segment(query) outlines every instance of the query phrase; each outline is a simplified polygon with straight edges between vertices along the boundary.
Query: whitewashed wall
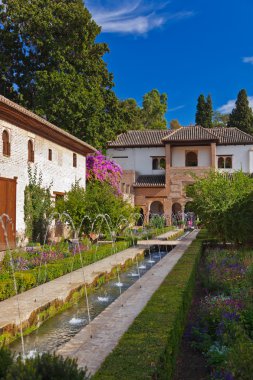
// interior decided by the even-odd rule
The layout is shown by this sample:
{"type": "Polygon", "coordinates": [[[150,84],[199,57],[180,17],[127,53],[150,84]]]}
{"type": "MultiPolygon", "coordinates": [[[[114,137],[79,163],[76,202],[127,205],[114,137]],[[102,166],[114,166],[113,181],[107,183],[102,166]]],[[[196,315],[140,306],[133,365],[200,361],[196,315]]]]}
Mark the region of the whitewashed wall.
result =
{"type": "MultiPolygon", "coordinates": [[[[107,156],[114,159],[124,170],[135,170],[139,175],[158,174],[163,174],[165,170],[152,170],[152,156],[165,156],[165,148],[161,147],[153,147],[151,148],[130,148],[108,149],[107,152],[107,156]]],[[[245,172],[253,173],[253,149],[252,145],[218,145],[216,149],[216,168],[219,155],[232,155],[233,165],[232,171],[241,169],[245,172]]],[[[191,147],[172,147],[172,167],[185,167],[185,152],[188,151],[194,150],[198,151],[198,167],[211,167],[211,150],[210,146],[193,146],[191,147]]],[[[226,169],[227,172],[232,170],[226,169]]]]}
{"type": "Polygon", "coordinates": [[[32,139],[34,143],[34,163],[29,163],[33,169],[37,164],[38,172],[42,172],[44,186],[49,186],[52,182],[52,192],[64,192],[70,190],[72,184],[76,180],[80,179],[80,183],[84,188],[86,184],[86,157],[77,154],[77,168],[73,167],[73,154],[74,152],[24,130],[0,119],[0,177],[10,178],[17,177],[17,196],[16,219],[16,228],[18,233],[22,234],[25,228],[24,219],[24,191],[25,187],[28,183],[28,174],[27,170],[28,166],[28,140],[32,139]],[[4,129],[8,130],[10,136],[11,150],[11,157],[3,157],[3,149],[1,136],[4,129]],[[52,149],[52,161],[48,161],[48,149],[52,149]]]}
{"type": "Polygon", "coordinates": [[[211,151],[210,146],[190,146],[186,147],[173,147],[171,151],[172,151],[172,167],[185,167],[185,156],[187,151],[197,151],[198,153],[198,166],[201,167],[209,167],[211,164],[211,151]]]}
{"type": "Polygon", "coordinates": [[[123,170],[134,170],[140,175],[160,174],[164,174],[166,170],[152,170],[152,158],[158,156],[158,157],[165,156],[165,147],[156,147],[146,148],[131,148],[109,149],[107,151],[107,157],[111,158],[121,166],[123,170]]]}
{"type": "MultiPolygon", "coordinates": [[[[224,156],[228,155],[232,155],[232,171],[237,170],[241,170],[244,172],[253,172],[253,161],[252,161],[250,166],[250,152],[252,148],[252,145],[221,145],[217,146],[217,152],[216,150],[217,155],[224,155],[224,156]]],[[[226,169],[225,171],[231,171],[230,169],[226,169]]],[[[251,160],[253,160],[252,154],[251,156],[251,160]]],[[[218,162],[218,158],[217,156],[217,160],[218,162]]]]}

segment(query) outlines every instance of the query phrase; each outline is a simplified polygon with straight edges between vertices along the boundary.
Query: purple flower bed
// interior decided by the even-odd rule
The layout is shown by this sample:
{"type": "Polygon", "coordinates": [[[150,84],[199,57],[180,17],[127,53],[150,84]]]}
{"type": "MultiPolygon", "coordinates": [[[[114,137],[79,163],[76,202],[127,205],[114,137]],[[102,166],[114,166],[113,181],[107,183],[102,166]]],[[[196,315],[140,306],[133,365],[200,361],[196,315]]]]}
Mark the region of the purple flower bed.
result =
{"type": "MultiPolygon", "coordinates": [[[[72,257],[80,253],[88,250],[90,248],[88,246],[81,243],[76,244],[60,243],[52,243],[49,245],[45,245],[44,247],[38,246],[30,247],[26,247],[24,252],[17,252],[12,254],[15,271],[26,271],[43,265],[57,262],[57,261],[68,257],[72,257]]],[[[8,256],[1,265],[1,272],[3,272],[10,267],[10,262],[8,256]]]]}
{"type": "Polygon", "coordinates": [[[195,323],[188,326],[185,332],[184,337],[191,342],[193,348],[201,351],[206,358],[210,371],[211,379],[234,380],[248,380],[252,379],[253,369],[252,359],[253,349],[253,309],[252,282],[250,274],[253,268],[253,252],[247,251],[226,251],[218,252],[214,250],[210,250],[205,257],[204,271],[202,271],[202,277],[203,285],[206,289],[207,295],[201,299],[198,308],[198,317],[195,323]]]}

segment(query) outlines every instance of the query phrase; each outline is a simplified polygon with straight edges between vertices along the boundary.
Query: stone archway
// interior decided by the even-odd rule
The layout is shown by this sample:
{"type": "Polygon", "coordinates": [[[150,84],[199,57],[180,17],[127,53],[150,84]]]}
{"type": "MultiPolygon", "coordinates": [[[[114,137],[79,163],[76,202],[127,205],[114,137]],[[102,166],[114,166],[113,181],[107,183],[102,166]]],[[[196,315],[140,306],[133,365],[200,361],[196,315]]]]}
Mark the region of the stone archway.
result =
{"type": "Polygon", "coordinates": [[[182,208],[181,204],[176,202],[176,204],[175,202],[172,206],[172,213],[175,214],[182,212],[182,208]]]}
{"type": "Polygon", "coordinates": [[[152,215],[163,215],[164,213],[164,207],[162,202],[158,201],[155,201],[151,203],[149,212],[151,216],[152,215]]]}
{"type": "Polygon", "coordinates": [[[181,204],[177,202],[174,202],[172,206],[172,223],[176,225],[178,225],[183,219],[183,212],[181,204]]]}

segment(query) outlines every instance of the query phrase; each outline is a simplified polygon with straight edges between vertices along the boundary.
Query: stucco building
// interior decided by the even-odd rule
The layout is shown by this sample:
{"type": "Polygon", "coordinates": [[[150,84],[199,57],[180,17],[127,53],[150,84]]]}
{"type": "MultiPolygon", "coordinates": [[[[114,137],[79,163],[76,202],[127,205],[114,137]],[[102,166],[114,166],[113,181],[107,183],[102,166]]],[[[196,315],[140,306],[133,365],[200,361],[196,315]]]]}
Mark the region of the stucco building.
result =
{"type": "MultiPolygon", "coordinates": [[[[80,183],[84,188],[86,184],[86,155],[95,151],[95,149],[89,145],[24,108],[0,95],[0,216],[4,213],[8,214],[11,219],[7,229],[10,246],[14,247],[18,238],[23,238],[25,230],[24,215],[24,192],[25,188],[28,183],[28,164],[33,169],[37,166],[38,173],[41,172],[43,179],[43,185],[48,187],[51,183],[52,197],[62,196],[66,191],[70,190],[71,186],[76,180],[80,180],[80,183]]],[[[2,227],[0,225],[0,250],[6,249],[6,244],[2,227]]]]}
{"type": "Polygon", "coordinates": [[[108,143],[107,155],[118,163],[122,168],[124,172],[122,180],[122,190],[124,194],[130,194],[133,198],[135,205],[140,207],[143,213],[145,221],[148,221],[149,215],[153,213],[158,214],[165,214],[168,224],[170,224],[172,215],[179,212],[183,214],[189,200],[185,193],[186,185],[194,183],[194,176],[200,176],[212,169],[228,172],[232,172],[236,170],[241,170],[246,173],[253,173],[253,136],[247,134],[236,128],[220,128],[206,129],[200,126],[190,126],[181,128],[175,131],[169,130],[155,130],[129,131],[118,136],[115,141],[108,143]]]}

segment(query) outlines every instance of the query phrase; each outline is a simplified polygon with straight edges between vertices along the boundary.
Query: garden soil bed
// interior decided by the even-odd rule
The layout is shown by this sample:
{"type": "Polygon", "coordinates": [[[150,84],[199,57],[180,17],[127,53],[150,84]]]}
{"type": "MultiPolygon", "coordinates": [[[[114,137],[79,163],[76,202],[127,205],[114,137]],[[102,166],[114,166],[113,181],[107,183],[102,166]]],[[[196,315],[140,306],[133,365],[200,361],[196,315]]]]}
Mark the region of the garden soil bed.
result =
{"type": "MultiPolygon", "coordinates": [[[[198,311],[200,300],[205,295],[205,291],[202,286],[200,279],[198,274],[196,282],[196,286],[193,299],[189,313],[187,319],[186,327],[183,335],[175,370],[175,372],[173,380],[208,380],[210,376],[205,359],[202,354],[198,351],[191,347],[191,342],[188,338],[188,327],[195,323],[198,317],[198,311]]],[[[201,264],[199,270],[201,272],[201,264]]]]}

